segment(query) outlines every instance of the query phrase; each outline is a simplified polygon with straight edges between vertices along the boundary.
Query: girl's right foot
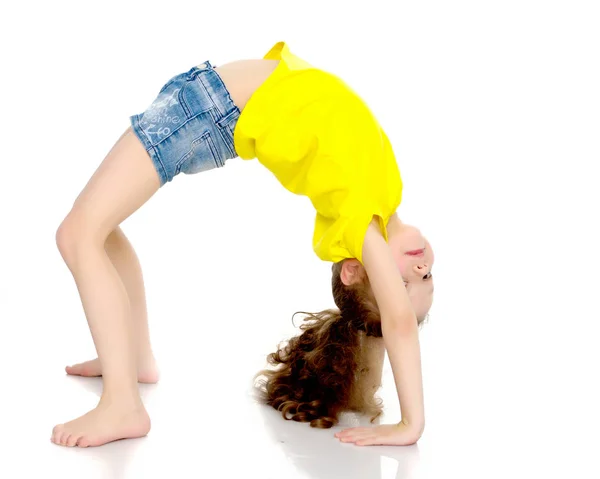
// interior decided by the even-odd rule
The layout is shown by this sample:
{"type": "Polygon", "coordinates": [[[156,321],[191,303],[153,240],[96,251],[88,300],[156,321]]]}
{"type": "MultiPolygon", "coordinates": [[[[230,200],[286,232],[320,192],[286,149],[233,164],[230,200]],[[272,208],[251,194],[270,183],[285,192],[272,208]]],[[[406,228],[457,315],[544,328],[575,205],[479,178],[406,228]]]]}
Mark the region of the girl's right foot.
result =
{"type": "Polygon", "coordinates": [[[102,397],[98,406],[87,414],[65,424],[57,425],[53,430],[51,441],[58,445],[74,447],[75,446],[82,447],[99,446],[119,439],[136,438],[144,436],[149,432],[151,426],[150,419],[141,401],[124,400],[120,398],[106,401],[102,397]]]}
{"type": "MultiPolygon", "coordinates": [[[[87,377],[97,377],[102,376],[101,366],[98,358],[93,360],[65,367],[67,374],[71,375],[87,377]]],[[[138,367],[138,382],[153,384],[158,382],[159,376],[157,368],[154,359],[142,363],[142,365],[138,367]]]]}

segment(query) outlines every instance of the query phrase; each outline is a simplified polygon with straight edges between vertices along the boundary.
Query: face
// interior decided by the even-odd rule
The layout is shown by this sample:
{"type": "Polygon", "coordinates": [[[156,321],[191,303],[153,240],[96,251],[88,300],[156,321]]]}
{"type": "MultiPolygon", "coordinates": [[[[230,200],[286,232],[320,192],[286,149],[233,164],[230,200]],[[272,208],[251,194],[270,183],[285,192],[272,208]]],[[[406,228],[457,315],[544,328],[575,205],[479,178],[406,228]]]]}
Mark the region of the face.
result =
{"type": "Polygon", "coordinates": [[[393,217],[388,224],[388,234],[389,244],[404,281],[407,291],[417,318],[423,318],[432,306],[434,285],[431,271],[434,260],[434,254],[430,244],[417,228],[400,222],[397,218],[393,217]]]}
{"type": "MultiPolygon", "coordinates": [[[[434,260],[434,254],[430,244],[417,228],[403,223],[393,214],[388,223],[388,242],[396,263],[403,278],[405,286],[416,316],[419,320],[425,317],[431,307],[433,299],[433,279],[431,271],[434,260]]],[[[341,277],[343,283],[348,285],[361,280],[364,274],[364,267],[355,259],[351,259],[344,262],[342,266],[341,277]]]]}

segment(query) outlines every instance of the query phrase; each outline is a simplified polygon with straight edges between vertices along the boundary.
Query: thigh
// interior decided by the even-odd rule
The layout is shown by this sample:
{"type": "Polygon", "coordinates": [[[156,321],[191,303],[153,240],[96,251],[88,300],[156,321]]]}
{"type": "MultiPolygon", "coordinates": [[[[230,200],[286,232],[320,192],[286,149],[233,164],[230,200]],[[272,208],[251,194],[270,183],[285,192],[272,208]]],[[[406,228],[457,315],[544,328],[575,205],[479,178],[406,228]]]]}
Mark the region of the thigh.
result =
{"type": "Polygon", "coordinates": [[[130,127],[129,127],[117,141],[76,199],[70,214],[80,218],[87,232],[103,242],[117,226],[150,199],[160,187],[160,178],[149,155],[130,127]]]}

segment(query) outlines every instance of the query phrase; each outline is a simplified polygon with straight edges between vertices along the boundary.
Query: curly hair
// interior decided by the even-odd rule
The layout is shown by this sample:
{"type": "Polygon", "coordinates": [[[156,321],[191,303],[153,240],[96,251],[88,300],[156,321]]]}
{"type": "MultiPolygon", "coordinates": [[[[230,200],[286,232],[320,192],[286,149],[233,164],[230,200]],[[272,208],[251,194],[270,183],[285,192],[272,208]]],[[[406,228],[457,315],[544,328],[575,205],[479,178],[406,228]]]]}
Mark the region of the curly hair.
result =
{"type": "Polygon", "coordinates": [[[380,313],[366,274],[363,269],[361,281],[350,286],[344,285],[340,277],[343,261],[332,264],[332,290],[334,301],[338,309],[329,309],[316,313],[300,311],[293,314],[305,314],[304,323],[300,327],[302,333],[290,339],[267,357],[268,363],[277,368],[261,370],[254,378],[265,377],[255,384],[261,400],[281,412],[285,419],[301,422],[309,422],[311,427],[329,428],[338,423],[340,413],[344,411],[357,411],[371,416],[371,423],[382,413],[381,401],[374,397],[379,383],[366,388],[363,382],[370,368],[364,367],[364,346],[366,338],[382,338],[380,313]]]}

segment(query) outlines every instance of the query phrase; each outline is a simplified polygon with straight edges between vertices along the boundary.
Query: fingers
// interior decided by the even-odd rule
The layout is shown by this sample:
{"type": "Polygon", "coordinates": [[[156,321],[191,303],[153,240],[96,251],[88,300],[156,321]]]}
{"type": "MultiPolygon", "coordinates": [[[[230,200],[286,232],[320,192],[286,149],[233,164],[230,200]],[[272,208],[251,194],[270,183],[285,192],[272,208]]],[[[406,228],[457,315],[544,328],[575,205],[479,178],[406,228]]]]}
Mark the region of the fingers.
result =
{"type": "Polygon", "coordinates": [[[339,432],[335,434],[335,437],[339,438],[341,442],[351,442],[357,445],[371,445],[382,444],[382,437],[372,428],[351,428],[339,432]]]}
{"type": "Polygon", "coordinates": [[[361,433],[374,430],[372,429],[374,428],[359,427],[355,427],[357,428],[351,428],[345,429],[336,433],[335,436],[337,437],[341,437],[354,434],[361,433]]]}
{"type": "Polygon", "coordinates": [[[405,446],[415,444],[418,440],[420,436],[395,425],[384,425],[386,426],[373,427],[349,428],[334,434],[341,442],[348,443],[353,443],[359,446],[384,445],[388,445],[405,446]]]}

